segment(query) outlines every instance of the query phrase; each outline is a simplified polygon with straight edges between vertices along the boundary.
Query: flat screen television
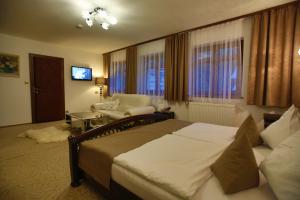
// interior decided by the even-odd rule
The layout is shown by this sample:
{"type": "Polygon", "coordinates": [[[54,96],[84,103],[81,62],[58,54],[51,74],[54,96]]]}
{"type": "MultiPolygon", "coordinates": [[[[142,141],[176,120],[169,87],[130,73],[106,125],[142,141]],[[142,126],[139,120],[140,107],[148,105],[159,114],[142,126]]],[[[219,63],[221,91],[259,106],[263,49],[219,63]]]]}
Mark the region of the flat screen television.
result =
{"type": "Polygon", "coordinates": [[[71,69],[71,74],[72,80],[77,80],[88,81],[92,81],[92,68],[84,67],[72,66],[71,69]]]}

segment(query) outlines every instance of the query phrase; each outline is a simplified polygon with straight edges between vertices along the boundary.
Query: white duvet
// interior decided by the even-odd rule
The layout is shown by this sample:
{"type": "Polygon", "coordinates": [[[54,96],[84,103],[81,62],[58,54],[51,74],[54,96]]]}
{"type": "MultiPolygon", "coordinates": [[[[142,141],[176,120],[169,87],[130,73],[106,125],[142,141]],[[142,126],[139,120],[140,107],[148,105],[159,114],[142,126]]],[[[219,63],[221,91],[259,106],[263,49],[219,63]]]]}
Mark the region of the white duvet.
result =
{"type": "Polygon", "coordinates": [[[199,187],[200,187],[213,175],[209,167],[221,154],[228,144],[222,143],[216,143],[198,140],[192,140],[189,138],[176,135],[166,135],[142,146],[126,153],[121,154],[114,158],[114,163],[142,177],[173,194],[184,199],[191,199],[199,187]]]}
{"type": "Polygon", "coordinates": [[[215,143],[226,143],[228,144],[232,142],[238,129],[237,127],[232,127],[219,125],[204,123],[194,123],[177,131],[173,132],[173,134],[180,136],[186,137],[192,139],[210,142],[215,143]]]}
{"type": "MultiPolygon", "coordinates": [[[[202,123],[194,123],[175,132],[171,135],[167,135],[156,140],[150,142],[138,148],[118,156],[114,160],[114,164],[115,168],[122,169],[132,174],[136,177],[138,177],[147,182],[138,182],[139,186],[131,185],[134,189],[146,187],[141,197],[148,199],[175,199],[198,199],[212,199],[216,200],[233,199],[274,199],[274,196],[266,183],[266,181],[261,175],[260,188],[255,188],[231,195],[225,195],[222,190],[217,180],[213,175],[209,167],[219,156],[223,151],[233,140],[238,128],[202,123]],[[157,192],[156,188],[166,192],[157,192]],[[150,186],[146,184],[149,181],[150,186]],[[156,187],[150,187],[151,185],[156,187]]],[[[254,152],[258,165],[265,158],[257,150],[267,150],[262,147],[255,147],[254,152]]],[[[132,176],[126,176],[121,179],[127,181],[120,182],[126,185],[132,180],[132,176]]],[[[270,153],[270,148],[268,152],[264,152],[266,155],[270,153]]]]}

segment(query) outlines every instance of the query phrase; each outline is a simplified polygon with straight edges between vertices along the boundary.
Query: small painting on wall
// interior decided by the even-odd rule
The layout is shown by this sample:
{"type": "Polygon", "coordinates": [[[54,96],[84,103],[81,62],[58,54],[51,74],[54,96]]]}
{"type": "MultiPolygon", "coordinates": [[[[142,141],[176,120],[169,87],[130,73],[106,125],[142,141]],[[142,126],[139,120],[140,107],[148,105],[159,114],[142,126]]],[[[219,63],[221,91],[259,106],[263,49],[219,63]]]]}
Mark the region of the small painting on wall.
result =
{"type": "Polygon", "coordinates": [[[6,76],[15,77],[19,77],[19,56],[15,55],[0,53],[0,76],[6,76]]]}

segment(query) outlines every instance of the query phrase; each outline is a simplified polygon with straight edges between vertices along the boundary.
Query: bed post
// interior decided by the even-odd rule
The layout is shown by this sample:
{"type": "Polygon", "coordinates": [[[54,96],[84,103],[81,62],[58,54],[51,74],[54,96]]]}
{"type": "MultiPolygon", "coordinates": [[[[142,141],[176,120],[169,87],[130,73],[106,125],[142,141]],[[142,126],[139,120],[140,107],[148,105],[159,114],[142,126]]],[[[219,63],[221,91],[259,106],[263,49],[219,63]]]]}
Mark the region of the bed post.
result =
{"type": "Polygon", "coordinates": [[[78,166],[78,150],[79,146],[76,140],[75,141],[75,136],[72,135],[68,137],[69,145],[69,157],[71,180],[71,185],[72,187],[76,187],[80,185],[80,170],[78,166]]]}

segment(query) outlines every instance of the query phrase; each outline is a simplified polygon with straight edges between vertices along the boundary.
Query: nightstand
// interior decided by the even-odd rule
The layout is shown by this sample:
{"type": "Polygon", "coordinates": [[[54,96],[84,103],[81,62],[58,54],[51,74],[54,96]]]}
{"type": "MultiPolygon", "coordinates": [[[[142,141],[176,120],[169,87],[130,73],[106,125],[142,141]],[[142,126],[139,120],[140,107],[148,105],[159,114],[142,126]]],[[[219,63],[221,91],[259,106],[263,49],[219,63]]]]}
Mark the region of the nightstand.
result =
{"type": "Polygon", "coordinates": [[[281,114],[269,113],[264,113],[264,126],[265,128],[269,126],[271,124],[278,120],[281,116],[281,114]]]}
{"type": "Polygon", "coordinates": [[[156,111],[155,114],[161,114],[165,115],[170,119],[174,119],[175,117],[175,113],[171,111],[163,112],[156,111]]]}

